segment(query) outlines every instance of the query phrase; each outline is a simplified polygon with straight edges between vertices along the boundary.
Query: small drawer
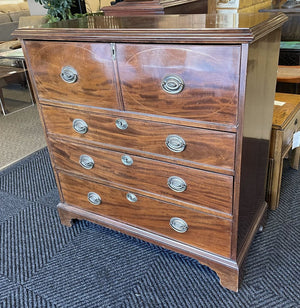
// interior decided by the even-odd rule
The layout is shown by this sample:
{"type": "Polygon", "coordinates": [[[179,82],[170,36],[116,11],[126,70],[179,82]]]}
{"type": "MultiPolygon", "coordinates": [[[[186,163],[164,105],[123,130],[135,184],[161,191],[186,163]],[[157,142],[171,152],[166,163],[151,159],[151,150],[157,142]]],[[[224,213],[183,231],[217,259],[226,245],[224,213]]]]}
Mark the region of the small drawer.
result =
{"type": "Polygon", "coordinates": [[[149,121],[138,120],[122,117],[77,111],[71,109],[42,106],[42,110],[43,116],[48,133],[62,135],[83,141],[97,143],[103,147],[115,148],[118,147],[127,152],[140,153],[144,156],[153,157],[173,162],[180,164],[189,165],[199,168],[232,174],[234,167],[235,143],[235,134],[203,129],[192,128],[149,121]]]}
{"type": "Polygon", "coordinates": [[[283,149],[287,146],[292,145],[293,141],[293,137],[294,133],[300,130],[300,109],[289,122],[287,126],[284,128],[283,141],[283,149]]]}
{"type": "Polygon", "coordinates": [[[122,186],[148,192],[152,194],[161,195],[175,203],[179,202],[187,205],[191,203],[196,207],[200,205],[212,209],[228,213],[232,213],[232,203],[233,177],[196,169],[190,168],[124,153],[70,143],[63,143],[56,140],[51,140],[51,148],[54,159],[55,166],[62,170],[100,179],[104,181],[115,183],[122,186]]]}
{"type": "Polygon", "coordinates": [[[237,110],[239,87],[240,59],[240,46],[213,46],[169,45],[117,44],[117,57],[122,93],[126,111],[130,111],[167,116],[217,123],[236,125],[237,121],[237,110]]]}
{"type": "Polygon", "coordinates": [[[97,184],[96,182],[86,181],[60,173],[59,176],[64,202],[71,205],[77,206],[91,212],[120,221],[139,228],[150,231],[204,250],[230,258],[231,236],[231,220],[221,218],[164,202],[138,194],[134,194],[130,191],[117,189],[109,186],[97,184]]]}
{"type": "Polygon", "coordinates": [[[25,41],[27,52],[39,98],[43,99],[77,103],[83,105],[89,105],[104,108],[118,109],[117,97],[114,79],[114,68],[111,56],[111,49],[110,44],[103,44],[72,42],[47,42],[25,41]]]}

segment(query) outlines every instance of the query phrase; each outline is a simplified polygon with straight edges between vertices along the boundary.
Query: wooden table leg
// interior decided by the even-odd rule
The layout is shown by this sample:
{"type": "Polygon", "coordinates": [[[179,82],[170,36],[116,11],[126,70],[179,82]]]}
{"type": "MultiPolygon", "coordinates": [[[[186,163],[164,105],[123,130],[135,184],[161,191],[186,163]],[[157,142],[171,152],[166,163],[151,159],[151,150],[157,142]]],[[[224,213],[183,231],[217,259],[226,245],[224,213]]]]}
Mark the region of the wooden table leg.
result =
{"type": "Polygon", "coordinates": [[[276,131],[272,133],[272,138],[274,139],[275,145],[274,143],[273,162],[273,169],[270,188],[271,186],[270,198],[269,203],[269,207],[273,210],[277,209],[279,201],[281,183],[282,171],[283,164],[282,149],[283,136],[283,132],[279,130],[276,131]]]}
{"type": "Polygon", "coordinates": [[[291,168],[298,170],[299,166],[300,152],[300,147],[298,147],[293,150],[292,149],[290,164],[291,168]]]}

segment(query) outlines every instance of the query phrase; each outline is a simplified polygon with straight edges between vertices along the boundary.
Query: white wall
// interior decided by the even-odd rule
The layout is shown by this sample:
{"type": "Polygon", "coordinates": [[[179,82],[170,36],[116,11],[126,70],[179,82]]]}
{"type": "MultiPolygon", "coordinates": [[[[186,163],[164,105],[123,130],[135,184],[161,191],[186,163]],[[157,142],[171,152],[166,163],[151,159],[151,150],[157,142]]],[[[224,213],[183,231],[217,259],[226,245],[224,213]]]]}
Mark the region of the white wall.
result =
{"type": "Polygon", "coordinates": [[[43,8],[43,6],[36,2],[34,1],[36,0],[27,0],[31,16],[32,15],[45,15],[47,14],[47,10],[43,8]]]}
{"type": "Polygon", "coordinates": [[[109,6],[111,1],[114,1],[112,0],[85,0],[86,6],[88,11],[95,12],[99,11],[99,9],[105,6],[109,6]]]}
{"type": "Polygon", "coordinates": [[[24,2],[24,0],[0,0],[0,4],[14,4],[24,2]]]}
{"type": "Polygon", "coordinates": [[[99,11],[100,3],[100,1],[98,0],[85,0],[86,6],[88,12],[94,12],[99,11]]]}

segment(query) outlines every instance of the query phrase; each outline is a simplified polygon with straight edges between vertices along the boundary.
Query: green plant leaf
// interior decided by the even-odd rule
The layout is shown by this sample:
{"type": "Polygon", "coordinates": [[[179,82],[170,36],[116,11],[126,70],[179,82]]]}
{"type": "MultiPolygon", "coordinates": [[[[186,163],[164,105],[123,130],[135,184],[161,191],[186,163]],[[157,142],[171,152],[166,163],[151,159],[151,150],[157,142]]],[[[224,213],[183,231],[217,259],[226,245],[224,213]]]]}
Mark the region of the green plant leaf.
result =
{"type": "Polygon", "coordinates": [[[62,19],[66,20],[67,19],[72,19],[74,18],[72,14],[71,13],[71,7],[75,5],[75,0],[36,0],[34,1],[38,3],[41,5],[46,9],[47,9],[47,13],[49,16],[49,22],[54,22],[62,19]]]}

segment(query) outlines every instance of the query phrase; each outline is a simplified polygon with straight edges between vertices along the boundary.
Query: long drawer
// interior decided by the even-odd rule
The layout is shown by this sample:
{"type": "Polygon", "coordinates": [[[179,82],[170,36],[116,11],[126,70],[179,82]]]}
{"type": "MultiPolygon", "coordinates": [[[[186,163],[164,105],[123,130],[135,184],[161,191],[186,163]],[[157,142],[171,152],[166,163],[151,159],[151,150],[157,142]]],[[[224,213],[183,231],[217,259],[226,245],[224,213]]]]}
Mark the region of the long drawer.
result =
{"type": "Polygon", "coordinates": [[[181,201],[187,203],[193,203],[195,207],[199,205],[212,209],[228,213],[232,213],[232,203],[233,177],[181,166],[119,152],[93,147],[71,143],[64,143],[57,140],[51,140],[51,147],[54,160],[56,167],[71,172],[100,179],[104,181],[112,182],[126,187],[149,192],[158,195],[162,195],[167,198],[171,198],[173,202],[181,201]]]}
{"type": "Polygon", "coordinates": [[[189,45],[131,44],[117,44],[116,49],[117,59],[125,110],[130,111],[168,116],[211,122],[235,125],[237,121],[236,113],[238,100],[240,64],[240,46],[198,46],[189,45]]]}
{"type": "Polygon", "coordinates": [[[154,232],[176,240],[223,256],[229,258],[231,248],[231,220],[221,218],[160,201],[137,194],[133,194],[129,191],[113,188],[109,186],[99,184],[95,182],[83,180],[79,178],[70,176],[59,172],[59,176],[64,202],[71,205],[77,206],[86,210],[103,216],[112,218],[140,228],[154,232]]]}
{"type": "Polygon", "coordinates": [[[28,60],[30,63],[35,82],[36,88],[40,99],[56,100],[105,108],[118,109],[117,92],[115,80],[114,66],[111,56],[111,46],[109,43],[105,44],[73,42],[50,42],[24,41],[27,50],[28,60]]]}
{"type": "Polygon", "coordinates": [[[161,159],[175,162],[179,164],[188,164],[200,168],[232,174],[234,168],[235,146],[235,134],[209,130],[192,128],[177,125],[173,125],[156,122],[139,120],[123,117],[119,118],[111,115],[91,113],[65,108],[54,107],[43,105],[42,110],[43,116],[48,133],[74,138],[83,142],[86,141],[99,143],[103,147],[121,147],[127,151],[143,153],[143,156],[148,156],[152,154],[159,155],[161,159]],[[81,129],[81,133],[77,131],[81,129]]]}

